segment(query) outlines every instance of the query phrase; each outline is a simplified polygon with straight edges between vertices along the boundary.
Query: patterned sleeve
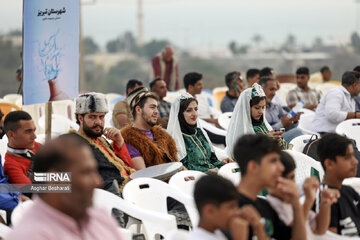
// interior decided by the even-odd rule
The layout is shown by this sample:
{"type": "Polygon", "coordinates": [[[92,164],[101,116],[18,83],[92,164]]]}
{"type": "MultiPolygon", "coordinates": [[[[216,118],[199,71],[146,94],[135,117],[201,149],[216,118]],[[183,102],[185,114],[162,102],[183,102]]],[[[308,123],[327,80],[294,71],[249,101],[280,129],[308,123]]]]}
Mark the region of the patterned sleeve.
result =
{"type": "Polygon", "coordinates": [[[288,105],[296,104],[298,102],[298,98],[295,90],[292,90],[288,92],[286,99],[288,105]]]}

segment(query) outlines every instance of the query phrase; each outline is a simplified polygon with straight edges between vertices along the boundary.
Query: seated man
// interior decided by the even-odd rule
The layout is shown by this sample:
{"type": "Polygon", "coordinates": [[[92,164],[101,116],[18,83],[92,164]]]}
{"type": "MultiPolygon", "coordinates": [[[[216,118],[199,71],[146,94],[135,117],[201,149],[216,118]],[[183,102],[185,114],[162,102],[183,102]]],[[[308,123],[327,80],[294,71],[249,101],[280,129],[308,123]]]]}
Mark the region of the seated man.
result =
{"type": "Polygon", "coordinates": [[[23,111],[14,111],[9,113],[6,117],[4,121],[4,129],[6,134],[8,138],[8,148],[5,157],[4,169],[5,173],[8,177],[9,182],[13,184],[31,184],[33,179],[33,171],[32,167],[35,154],[41,145],[40,143],[35,142],[36,136],[35,132],[36,128],[34,123],[31,117],[27,112],[23,111]]]}
{"type": "Polygon", "coordinates": [[[160,126],[156,125],[158,120],[158,104],[157,97],[144,87],[134,90],[128,97],[128,101],[133,115],[134,121],[133,125],[129,125],[122,129],[121,132],[124,137],[125,142],[130,154],[132,165],[136,170],[163,163],[178,161],[177,156],[177,151],[175,142],[169,134],[160,126]]]}
{"type": "Polygon", "coordinates": [[[233,112],[234,108],[239,97],[241,92],[245,89],[245,87],[244,83],[241,78],[241,73],[239,72],[234,71],[227,74],[226,73],[225,79],[225,83],[229,90],[227,91],[225,96],[222,100],[221,103],[220,108],[222,112],[233,112]]]}
{"type": "Polygon", "coordinates": [[[332,89],[326,94],[321,98],[319,105],[316,110],[315,116],[313,122],[313,131],[320,133],[335,132],[336,126],[340,123],[348,119],[360,118],[360,113],[355,111],[355,104],[354,97],[360,93],[360,75],[354,72],[345,72],[342,77],[342,86],[337,87],[332,89]]]}
{"type": "Polygon", "coordinates": [[[158,123],[159,124],[165,129],[167,128],[169,117],[171,105],[172,104],[168,102],[163,99],[165,98],[167,93],[167,89],[166,82],[160,78],[158,78],[153,80],[150,84],[150,89],[158,98],[158,108],[159,112],[158,123]]]}
{"type": "MultiPolygon", "coordinates": [[[[359,95],[354,97],[355,103],[356,112],[360,112],[360,97],[359,95]]],[[[353,71],[358,73],[359,75],[360,73],[360,66],[356,66],[353,70],[353,71]]]]}
{"type": "Polygon", "coordinates": [[[122,136],[120,130],[115,128],[104,128],[105,115],[108,111],[108,105],[105,95],[93,92],[80,95],[76,101],[76,116],[77,122],[80,126],[79,131],[72,131],[72,133],[77,135],[88,142],[97,163],[99,173],[103,179],[104,183],[103,188],[116,194],[118,194],[126,183],[130,180],[130,174],[136,171],[130,167],[132,166],[130,157],[122,136]],[[108,139],[113,141],[111,146],[104,137],[101,136],[104,135],[108,139]]]}
{"type": "Polygon", "coordinates": [[[254,83],[258,83],[260,78],[260,70],[256,69],[248,69],[246,74],[247,82],[247,86],[248,88],[252,87],[254,83]]]}
{"type": "MultiPolygon", "coordinates": [[[[276,90],[277,92],[280,88],[280,84],[276,77],[276,75],[273,69],[269,67],[266,67],[260,70],[260,78],[264,77],[268,77],[272,78],[276,80],[276,90]]],[[[287,107],[287,105],[285,101],[276,93],[273,98],[272,101],[272,103],[275,103],[285,108],[287,107]]]]}
{"type": "Polygon", "coordinates": [[[296,74],[297,87],[294,89],[289,91],[287,95],[287,103],[289,107],[289,108],[293,108],[298,102],[303,101],[304,103],[304,108],[306,108],[312,110],[316,109],[321,97],[320,93],[317,90],[309,88],[308,83],[310,77],[309,74],[309,69],[306,67],[301,67],[297,69],[296,74]]]}
{"type": "Polygon", "coordinates": [[[297,116],[289,118],[287,116],[288,112],[284,110],[281,106],[275,103],[272,103],[272,100],[276,93],[276,80],[268,77],[262,77],[259,82],[263,89],[266,96],[266,113],[265,117],[268,122],[274,130],[279,131],[284,127],[286,131],[282,136],[286,142],[290,142],[294,138],[303,134],[301,130],[297,128],[298,123],[301,113],[298,113],[297,116]]]}
{"type": "MultiPolygon", "coordinates": [[[[203,120],[210,123],[214,124],[217,128],[221,128],[221,127],[218,122],[218,119],[214,118],[208,101],[207,98],[206,98],[199,94],[201,94],[203,87],[203,75],[196,72],[189,72],[191,73],[187,73],[184,77],[184,85],[187,92],[197,99],[198,103],[198,117],[203,120]]],[[[211,141],[216,144],[224,144],[225,146],[225,136],[218,135],[211,132],[205,129],[211,141]]]]}
{"type": "Polygon", "coordinates": [[[127,96],[134,90],[138,88],[143,86],[143,83],[141,81],[134,79],[132,79],[128,81],[126,87],[126,96],[127,96]]]}
{"type": "MultiPolygon", "coordinates": [[[[41,240],[74,239],[85,239],[89,240],[102,239],[112,240],[121,239],[117,224],[104,210],[93,207],[93,195],[94,189],[101,186],[102,181],[100,176],[97,171],[97,165],[92,153],[87,143],[81,139],[76,137],[72,134],[65,134],[47,144],[40,150],[34,162],[34,172],[71,172],[71,190],[67,192],[58,192],[49,190],[35,196],[33,205],[25,214],[13,230],[7,235],[6,239],[10,240],[15,239],[41,240]]],[[[54,182],[47,181],[43,184],[48,184],[59,185],[54,182]]]]}
{"type": "MultiPolygon", "coordinates": [[[[299,239],[306,239],[305,223],[302,208],[299,201],[299,191],[295,183],[288,179],[281,177],[284,167],[280,160],[280,150],[279,146],[275,140],[265,135],[260,134],[256,135],[245,135],[237,141],[234,147],[233,152],[235,159],[239,165],[241,173],[241,182],[237,188],[239,193],[239,206],[242,207],[247,205],[251,205],[256,208],[259,213],[264,220],[264,226],[267,237],[275,239],[290,239],[294,240],[299,239]],[[265,199],[257,197],[258,193],[266,187],[276,188],[291,206],[293,211],[293,223],[292,227],[288,226],[281,220],[276,212],[265,199]]],[[[251,231],[249,239],[252,239],[253,234],[251,231]]]]}
{"type": "Polygon", "coordinates": [[[355,177],[357,172],[358,160],[355,158],[353,146],[351,141],[345,137],[332,133],[324,135],[319,141],[318,146],[318,155],[325,172],[322,188],[327,188],[338,189],[340,193],[340,197],[337,202],[331,206],[331,218],[329,230],[343,236],[355,237],[360,237],[360,204],[359,206],[360,198],[358,192],[354,190],[351,186],[343,185],[343,180],[346,178],[355,177]]]}

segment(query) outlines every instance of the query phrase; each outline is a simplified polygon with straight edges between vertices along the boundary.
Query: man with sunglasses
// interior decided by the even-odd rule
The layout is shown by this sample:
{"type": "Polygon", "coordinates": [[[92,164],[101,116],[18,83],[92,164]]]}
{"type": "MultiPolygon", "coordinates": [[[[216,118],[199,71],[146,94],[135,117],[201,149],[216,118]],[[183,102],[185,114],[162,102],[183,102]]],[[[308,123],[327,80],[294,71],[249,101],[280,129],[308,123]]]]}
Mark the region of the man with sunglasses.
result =
{"type": "Polygon", "coordinates": [[[221,102],[221,106],[220,107],[222,112],[233,112],[233,110],[236,104],[237,100],[240,95],[241,92],[245,89],[245,85],[241,77],[241,73],[236,71],[234,71],[227,74],[226,73],[225,79],[225,83],[229,90],[227,91],[225,96],[221,102]]]}
{"type": "Polygon", "coordinates": [[[286,99],[289,108],[293,108],[298,102],[303,101],[304,103],[304,108],[306,108],[312,110],[316,109],[321,97],[320,93],[314,89],[309,88],[308,83],[308,82],[310,78],[309,72],[309,68],[305,67],[301,67],[297,69],[296,73],[296,77],[297,87],[289,92],[286,99]]]}

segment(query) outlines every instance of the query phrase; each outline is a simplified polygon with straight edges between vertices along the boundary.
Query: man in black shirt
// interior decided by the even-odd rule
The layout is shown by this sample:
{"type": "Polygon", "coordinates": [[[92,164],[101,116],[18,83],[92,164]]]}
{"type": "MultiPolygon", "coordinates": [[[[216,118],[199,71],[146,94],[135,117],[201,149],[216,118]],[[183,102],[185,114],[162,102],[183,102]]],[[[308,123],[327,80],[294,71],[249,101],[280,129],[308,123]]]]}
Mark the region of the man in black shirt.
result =
{"type": "Polygon", "coordinates": [[[343,236],[360,236],[360,196],[352,187],[348,186],[342,185],[343,179],[356,176],[357,170],[358,160],[355,158],[353,146],[351,140],[347,139],[346,137],[331,133],[326,135],[319,140],[318,150],[318,154],[325,172],[322,188],[329,188],[338,189],[340,193],[340,197],[337,203],[334,203],[331,208],[331,218],[329,230],[343,236]]]}
{"type": "MultiPolygon", "coordinates": [[[[239,196],[239,206],[250,205],[254,206],[262,217],[265,231],[267,237],[278,240],[283,239],[301,240],[306,239],[305,222],[301,206],[299,202],[299,191],[292,181],[281,177],[284,167],[280,160],[280,149],[276,141],[265,135],[246,135],[240,138],[235,145],[233,154],[235,159],[239,165],[241,172],[242,179],[238,187],[239,196]],[[282,193],[285,198],[287,203],[291,204],[294,215],[294,221],[291,227],[286,226],[280,219],[276,212],[265,199],[257,197],[257,194],[266,187],[271,187],[278,188],[282,193]]],[[[250,228],[250,240],[253,234],[250,228]]]]}

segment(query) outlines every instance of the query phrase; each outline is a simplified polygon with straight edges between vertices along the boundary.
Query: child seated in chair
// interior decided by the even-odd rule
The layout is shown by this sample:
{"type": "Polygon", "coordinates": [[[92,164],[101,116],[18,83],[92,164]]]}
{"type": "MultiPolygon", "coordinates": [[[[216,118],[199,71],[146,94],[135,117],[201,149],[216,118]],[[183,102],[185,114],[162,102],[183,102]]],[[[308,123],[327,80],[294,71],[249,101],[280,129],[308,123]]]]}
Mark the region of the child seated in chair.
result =
{"type": "MultiPolygon", "coordinates": [[[[320,206],[318,214],[311,210],[311,208],[314,204],[316,193],[319,187],[319,182],[316,177],[311,177],[306,179],[303,185],[303,189],[305,194],[305,200],[303,206],[303,212],[305,221],[306,233],[308,240],[314,239],[313,233],[320,235],[324,234],[329,227],[330,217],[330,210],[331,204],[337,201],[339,194],[337,190],[325,189],[321,191],[321,197],[320,206]]],[[[276,188],[269,188],[269,194],[267,197],[268,202],[277,213],[279,217],[287,226],[291,226],[293,223],[293,211],[291,205],[287,201],[286,197],[276,188]]],[[[282,174],[283,178],[290,180],[289,185],[296,189],[297,187],[295,181],[295,169],[296,167],[294,159],[286,152],[281,152],[280,159],[284,166],[284,170],[282,174]]]]}
{"type": "Polygon", "coordinates": [[[221,240],[230,239],[220,230],[228,230],[231,236],[231,239],[238,240],[248,240],[248,229],[249,225],[256,227],[256,225],[261,225],[259,215],[253,207],[246,207],[242,209],[238,209],[238,194],[234,185],[228,180],[216,175],[206,175],[198,180],[195,186],[194,193],[194,197],[197,208],[199,212],[200,218],[198,226],[189,235],[188,240],[221,240]]]}

